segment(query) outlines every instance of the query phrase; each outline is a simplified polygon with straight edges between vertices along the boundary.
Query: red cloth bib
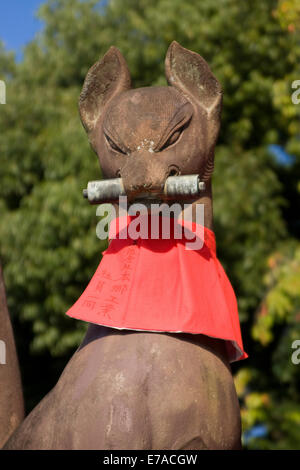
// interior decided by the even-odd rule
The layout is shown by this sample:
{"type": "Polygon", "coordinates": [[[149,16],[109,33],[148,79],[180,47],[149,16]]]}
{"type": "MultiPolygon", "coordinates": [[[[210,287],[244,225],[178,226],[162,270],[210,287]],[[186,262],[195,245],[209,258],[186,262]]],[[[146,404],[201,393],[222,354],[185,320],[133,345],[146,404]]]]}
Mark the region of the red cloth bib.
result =
{"type": "MultiPolygon", "coordinates": [[[[195,223],[179,222],[182,238],[178,240],[178,229],[175,236],[173,222],[169,239],[162,239],[162,220],[160,216],[159,239],[123,239],[134,216],[127,216],[115,219],[111,224],[109,237],[111,241],[95,273],[84,292],[66,314],[71,317],[96,324],[114,328],[158,332],[165,332],[201,334],[225,340],[230,362],[248,358],[243,349],[236,298],[232,287],[216,255],[215,235],[211,230],[195,223]],[[198,238],[196,249],[187,249],[188,243],[195,243],[190,239],[191,233],[198,238]]],[[[150,234],[151,222],[149,215],[148,234],[150,234]]]]}

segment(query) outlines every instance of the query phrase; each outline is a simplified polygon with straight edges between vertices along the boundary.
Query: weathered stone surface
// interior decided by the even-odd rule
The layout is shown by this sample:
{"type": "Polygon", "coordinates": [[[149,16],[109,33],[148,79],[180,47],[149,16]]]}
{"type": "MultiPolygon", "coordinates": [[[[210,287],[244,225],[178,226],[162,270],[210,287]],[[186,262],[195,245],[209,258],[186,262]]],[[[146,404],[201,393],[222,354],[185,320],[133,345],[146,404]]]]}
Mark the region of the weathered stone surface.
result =
{"type": "Polygon", "coordinates": [[[7,308],[4,283],[1,265],[0,266],[0,340],[3,347],[3,362],[1,354],[0,361],[0,449],[10,436],[19,425],[24,418],[24,408],[21,381],[15,345],[13,336],[13,332],[7,308]]]}

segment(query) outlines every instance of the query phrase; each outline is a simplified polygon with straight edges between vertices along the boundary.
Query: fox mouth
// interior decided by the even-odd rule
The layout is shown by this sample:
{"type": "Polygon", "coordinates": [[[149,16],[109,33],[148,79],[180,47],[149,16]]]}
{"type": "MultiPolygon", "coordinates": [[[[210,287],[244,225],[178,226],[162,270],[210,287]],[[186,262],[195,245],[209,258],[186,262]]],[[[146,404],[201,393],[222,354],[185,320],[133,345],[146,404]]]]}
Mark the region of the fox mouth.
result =
{"type": "Polygon", "coordinates": [[[133,191],[139,191],[139,193],[146,190],[147,192],[147,189],[150,193],[152,192],[153,184],[151,183],[146,184],[146,183],[142,185],[137,184],[132,186],[133,191]]]}
{"type": "Polygon", "coordinates": [[[90,204],[113,203],[117,202],[122,197],[128,197],[131,202],[139,200],[153,202],[155,200],[159,201],[176,200],[196,200],[205,189],[205,183],[199,179],[199,175],[195,174],[193,175],[169,176],[165,181],[164,188],[155,188],[151,185],[138,186],[139,191],[133,189],[130,193],[126,192],[124,186],[122,178],[94,181],[88,183],[87,189],[83,190],[83,196],[88,199],[90,204]]]}
{"type": "Polygon", "coordinates": [[[179,176],[181,173],[179,167],[176,165],[171,165],[168,170],[165,174],[164,181],[163,183],[157,184],[155,182],[151,182],[142,184],[136,184],[131,187],[131,191],[127,191],[127,195],[130,200],[140,201],[151,200],[161,201],[166,199],[166,193],[164,190],[168,178],[170,177],[179,176]]]}

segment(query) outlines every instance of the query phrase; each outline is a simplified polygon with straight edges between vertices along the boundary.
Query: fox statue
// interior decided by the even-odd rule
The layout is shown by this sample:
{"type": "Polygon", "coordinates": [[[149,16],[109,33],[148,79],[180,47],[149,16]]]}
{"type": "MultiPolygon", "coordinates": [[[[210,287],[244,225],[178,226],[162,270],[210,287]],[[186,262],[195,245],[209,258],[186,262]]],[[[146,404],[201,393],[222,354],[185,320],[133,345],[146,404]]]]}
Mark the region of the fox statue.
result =
{"type": "MultiPolygon", "coordinates": [[[[80,298],[75,311],[70,308],[69,316],[90,322],[88,330],[81,344],[66,366],[56,385],[31,412],[12,434],[8,425],[5,449],[142,449],[147,450],[174,449],[241,449],[241,428],[240,409],[230,365],[232,361],[247,358],[242,345],[234,295],[215,255],[213,224],[212,177],[214,165],[214,151],[219,131],[222,100],[221,86],[204,59],[198,54],[186,49],[174,41],[169,47],[165,60],[166,86],[131,89],[130,75],[125,59],[117,48],[113,47],[88,71],[79,100],[80,117],[92,147],[98,156],[104,178],[122,178],[128,200],[135,200],[147,190],[161,189],[169,176],[198,174],[206,187],[190,205],[194,208],[201,203],[204,207],[204,234],[209,237],[198,253],[184,253],[174,241],[153,240],[146,246],[135,241],[111,240],[99,266],[98,280],[105,279],[103,265],[119,267],[115,262],[128,248],[139,261],[130,274],[130,292],[120,293],[116,317],[109,310],[105,321],[99,313],[99,321],[84,316],[80,298]],[[132,321],[126,323],[126,315],[131,315],[132,321]],[[193,312],[188,311],[191,303],[193,312]]],[[[11,395],[11,400],[22,400],[17,396],[11,395]]],[[[7,406],[0,396],[0,406],[7,406]]],[[[1,384],[0,394],[6,388],[1,384]]]]}

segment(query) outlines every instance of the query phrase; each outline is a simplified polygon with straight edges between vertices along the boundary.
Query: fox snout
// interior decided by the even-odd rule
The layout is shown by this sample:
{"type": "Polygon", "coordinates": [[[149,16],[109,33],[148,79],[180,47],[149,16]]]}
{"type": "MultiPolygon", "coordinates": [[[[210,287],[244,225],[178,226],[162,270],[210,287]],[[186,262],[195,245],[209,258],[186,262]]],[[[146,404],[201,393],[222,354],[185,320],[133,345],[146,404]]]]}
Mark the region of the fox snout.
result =
{"type": "Polygon", "coordinates": [[[169,166],[160,159],[157,153],[152,153],[146,150],[140,150],[130,154],[127,158],[126,162],[120,169],[118,173],[121,178],[122,178],[126,194],[135,196],[140,193],[149,192],[158,192],[163,190],[167,178],[172,170],[169,166]]]}

